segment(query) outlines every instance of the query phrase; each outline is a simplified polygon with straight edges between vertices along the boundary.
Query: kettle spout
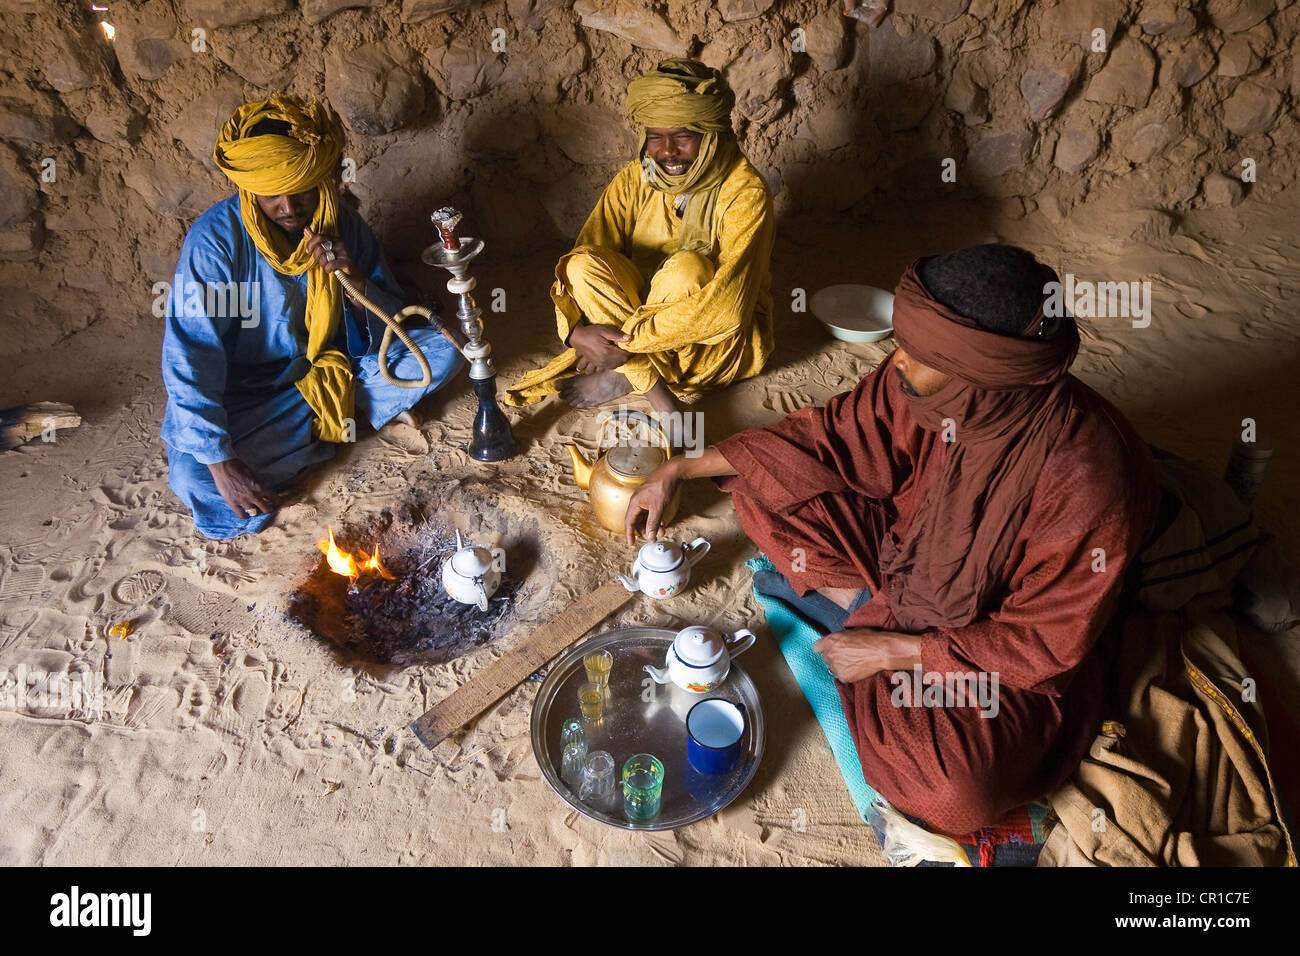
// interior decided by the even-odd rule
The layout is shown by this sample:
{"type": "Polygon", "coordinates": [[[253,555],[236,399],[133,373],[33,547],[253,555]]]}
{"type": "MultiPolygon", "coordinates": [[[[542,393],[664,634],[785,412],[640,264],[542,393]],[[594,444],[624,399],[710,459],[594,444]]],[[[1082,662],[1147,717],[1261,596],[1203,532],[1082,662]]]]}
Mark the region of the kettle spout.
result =
{"type": "Polygon", "coordinates": [[[666,668],[656,668],[650,665],[644,665],[644,670],[659,684],[667,684],[672,681],[666,668]]]}
{"type": "Polygon", "coordinates": [[[575,444],[570,443],[565,446],[571,455],[575,481],[578,487],[584,490],[589,489],[593,468],[593,464],[589,462],[575,444]]]}

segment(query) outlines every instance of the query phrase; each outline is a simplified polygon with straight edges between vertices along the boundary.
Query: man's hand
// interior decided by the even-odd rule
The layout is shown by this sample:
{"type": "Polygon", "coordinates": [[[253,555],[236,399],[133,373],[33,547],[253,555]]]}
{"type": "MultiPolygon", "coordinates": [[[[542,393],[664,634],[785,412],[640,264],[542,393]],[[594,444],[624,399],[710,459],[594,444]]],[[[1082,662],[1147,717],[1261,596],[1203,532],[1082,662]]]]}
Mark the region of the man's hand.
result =
{"type": "Polygon", "coordinates": [[[273,512],[278,504],[278,497],[262,486],[250,468],[237,457],[208,465],[220,495],[239,518],[244,519],[273,512]]]}
{"type": "Polygon", "coordinates": [[[843,683],[854,683],[868,678],[881,671],[911,670],[921,664],[920,641],[919,636],[866,628],[857,628],[826,635],[813,645],[813,650],[821,654],[832,675],[843,683]]]}
{"type": "Polygon", "coordinates": [[[717,448],[710,446],[696,457],[675,456],[657,468],[630,498],[625,517],[625,529],[628,545],[634,545],[636,530],[641,521],[641,515],[645,515],[644,537],[650,541],[657,540],[664,511],[681,484],[693,478],[716,477],[736,474],[735,470],[717,448]]]}
{"type": "Polygon", "coordinates": [[[663,515],[669,503],[684,480],[681,470],[685,458],[675,457],[661,465],[652,473],[630,498],[625,515],[625,531],[628,544],[635,545],[636,530],[641,523],[641,515],[645,515],[643,536],[648,541],[657,540],[663,515]]]}
{"type": "Polygon", "coordinates": [[[342,272],[345,276],[363,286],[366,279],[353,260],[345,242],[341,238],[321,235],[313,232],[310,228],[305,228],[304,233],[307,238],[307,248],[321,268],[328,272],[342,272]]]}
{"type": "Polygon", "coordinates": [[[576,328],[570,334],[569,343],[577,352],[577,371],[585,373],[592,373],[613,370],[625,364],[632,355],[618,347],[618,343],[630,341],[630,337],[617,328],[598,325],[584,325],[576,328]]]}

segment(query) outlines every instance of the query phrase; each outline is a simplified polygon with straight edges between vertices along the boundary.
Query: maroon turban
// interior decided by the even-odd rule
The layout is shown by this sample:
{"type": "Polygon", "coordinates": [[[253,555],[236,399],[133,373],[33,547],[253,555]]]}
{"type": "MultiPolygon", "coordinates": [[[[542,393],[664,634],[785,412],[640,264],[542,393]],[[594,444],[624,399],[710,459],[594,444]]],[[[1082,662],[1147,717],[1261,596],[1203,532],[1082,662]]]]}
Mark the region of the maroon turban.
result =
{"type": "Polygon", "coordinates": [[[928,397],[905,396],[910,411],[924,430],[952,432],[939,473],[907,529],[885,535],[879,552],[881,572],[890,577],[890,607],[899,624],[913,631],[933,626],[962,626],[977,617],[994,591],[1003,585],[1002,574],[1018,531],[1026,515],[1039,474],[1073,407],[1073,377],[1067,373],[1080,345],[1076,326],[1068,315],[1048,331],[1041,307],[1028,329],[1017,338],[992,332],[934,300],[916,273],[920,259],[908,268],[897,287],[894,305],[894,337],[912,358],[951,377],[943,387],[928,397]]]}

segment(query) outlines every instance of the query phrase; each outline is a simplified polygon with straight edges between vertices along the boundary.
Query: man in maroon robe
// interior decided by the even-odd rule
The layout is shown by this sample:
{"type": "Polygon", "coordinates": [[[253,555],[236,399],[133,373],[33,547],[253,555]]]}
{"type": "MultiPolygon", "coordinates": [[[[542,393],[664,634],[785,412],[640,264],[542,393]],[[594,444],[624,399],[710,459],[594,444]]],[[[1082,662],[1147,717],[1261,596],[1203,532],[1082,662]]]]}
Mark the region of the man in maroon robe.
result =
{"type": "Polygon", "coordinates": [[[1046,285],[1056,274],[1022,249],[990,244],[916,262],[904,274],[895,295],[895,353],[855,388],[818,408],[804,408],[771,426],[737,433],[695,458],[673,457],[632,498],[626,515],[629,543],[643,522],[646,538],[657,537],[664,502],[690,477],[715,477],[732,496],[743,529],[777,566],[784,591],[755,586],[786,599],[814,620],[827,621],[816,605],[836,610],[817,645],[838,687],[867,782],[898,808],[940,832],[963,836],[1056,787],[1074,771],[1097,729],[1103,690],[1095,643],[1119,601],[1126,569],[1151,529],[1158,497],[1148,449],[1114,407],[1068,372],[1080,342],[1072,317],[1045,315],[1046,285]],[[974,687],[973,678],[997,694],[991,708],[950,692],[915,694],[920,687],[974,687]]]}

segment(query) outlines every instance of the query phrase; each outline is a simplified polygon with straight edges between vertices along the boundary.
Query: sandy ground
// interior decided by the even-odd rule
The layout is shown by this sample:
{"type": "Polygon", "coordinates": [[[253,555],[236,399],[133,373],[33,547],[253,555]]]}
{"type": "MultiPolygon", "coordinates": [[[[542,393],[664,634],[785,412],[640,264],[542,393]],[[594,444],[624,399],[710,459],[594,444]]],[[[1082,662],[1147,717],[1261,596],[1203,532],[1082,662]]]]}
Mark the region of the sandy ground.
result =
{"type": "MultiPolygon", "coordinates": [[[[0,385],[0,407],[41,399],[72,402],[86,418],[82,428],[0,457],[0,668],[87,669],[104,674],[108,687],[102,720],[0,711],[0,862],[8,864],[284,864],[497,863],[883,864],[873,836],[856,816],[823,737],[763,624],[741,561],[752,554],[725,496],[703,482],[688,491],[677,536],[707,535],[714,543],[691,592],[668,604],[634,603],[609,623],[754,625],[761,641],[742,661],[764,697],[770,746],[755,782],[727,811],[674,833],[632,834],[597,824],[569,810],[548,787],[530,753],[529,718],[539,684],[527,681],[456,738],[451,761],[441,766],[404,730],[408,722],[523,636],[524,626],[455,662],[377,673],[284,618],[289,596],[318,561],[315,542],[328,524],[358,523],[401,500],[411,486],[438,487],[455,479],[491,479],[499,509],[536,520],[553,546],[539,621],[633,556],[623,541],[597,527],[571,477],[563,442],[572,435],[591,448],[596,416],[550,404],[510,413],[525,451],[503,466],[482,466],[464,455],[473,407],[464,381],[432,401],[423,434],[373,434],[341,452],[263,534],[226,543],[201,540],[167,486],[164,451],[157,434],[165,400],[157,369],[162,328],[142,291],[124,289],[120,313],[41,354],[22,354],[0,385]],[[126,617],[137,626],[126,640],[106,635],[107,627],[126,617]]],[[[702,401],[709,437],[760,424],[849,388],[893,347],[835,343],[809,315],[790,312],[791,289],[857,281],[888,287],[913,256],[995,238],[1025,245],[1061,271],[1096,280],[1150,279],[1156,304],[1150,328],[1112,319],[1088,323],[1076,373],[1114,400],[1152,443],[1222,466],[1242,417],[1254,416],[1279,445],[1257,512],[1300,565],[1300,512],[1295,507],[1300,426],[1294,415],[1295,321],[1289,309],[1300,289],[1300,195],[1293,190],[1278,205],[1189,214],[1170,238],[1144,245],[1112,238],[1119,200],[1077,208],[1063,225],[1035,211],[1022,218],[997,218],[989,208],[947,205],[882,211],[868,224],[784,222],[773,271],[780,349],[767,373],[702,401]]],[[[486,257],[477,271],[483,305],[494,286],[507,289],[509,311],[485,316],[505,380],[553,352],[553,324],[544,293],[555,250],[517,262],[486,257]]],[[[1294,634],[1256,640],[1300,702],[1300,656],[1294,634]]]]}

